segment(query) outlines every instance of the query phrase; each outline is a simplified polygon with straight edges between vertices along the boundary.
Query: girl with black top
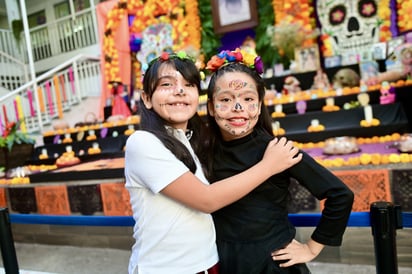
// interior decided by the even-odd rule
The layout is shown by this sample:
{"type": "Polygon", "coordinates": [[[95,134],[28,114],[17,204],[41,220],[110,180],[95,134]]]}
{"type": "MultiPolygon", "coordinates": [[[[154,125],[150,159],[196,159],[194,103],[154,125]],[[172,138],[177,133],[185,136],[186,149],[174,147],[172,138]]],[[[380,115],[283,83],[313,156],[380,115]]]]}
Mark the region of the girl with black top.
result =
{"type": "MultiPolygon", "coordinates": [[[[244,197],[212,214],[215,223],[218,251],[220,262],[220,273],[229,274],[307,273],[311,273],[305,263],[314,259],[321,251],[325,245],[340,246],[353,203],[354,194],[342,181],[304,152],[302,150],[303,158],[300,162],[281,173],[274,175],[244,197]],[[310,239],[305,244],[295,240],[296,228],[289,222],[287,207],[290,178],[294,178],[318,199],[325,200],[321,218],[310,239]]],[[[208,121],[216,136],[212,144],[214,148],[210,154],[209,168],[212,174],[211,183],[224,179],[247,169],[259,161],[262,157],[266,146],[273,137],[271,119],[263,102],[265,91],[264,83],[260,75],[262,68],[260,58],[240,50],[234,51],[223,51],[208,62],[207,69],[213,71],[208,89],[208,121]]]]}

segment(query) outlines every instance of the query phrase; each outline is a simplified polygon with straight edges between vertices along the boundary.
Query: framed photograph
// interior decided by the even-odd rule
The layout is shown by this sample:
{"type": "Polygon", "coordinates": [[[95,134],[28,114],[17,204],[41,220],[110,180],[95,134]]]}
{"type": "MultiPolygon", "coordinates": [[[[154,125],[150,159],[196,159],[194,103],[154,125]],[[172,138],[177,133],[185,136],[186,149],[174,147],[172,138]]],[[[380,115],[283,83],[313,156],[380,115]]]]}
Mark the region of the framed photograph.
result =
{"type": "Polygon", "coordinates": [[[257,12],[256,1],[250,0],[211,0],[212,8],[213,22],[215,33],[220,34],[254,27],[258,25],[258,17],[257,12]]]}
{"type": "Polygon", "coordinates": [[[324,64],[325,68],[330,68],[337,67],[341,66],[341,58],[343,58],[339,55],[334,55],[336,56],[325,57],[324,60],[324,64]]]}
{"type": "Polygon", "coordinates": [[[355,52],[347,52],[342,54],[342,61],[341,65],[345,66],[350,65],[358,64],[360,62],[360,58],[361,58],[360,54],[355,52]]]}
{"type": "Polygon", "coordinates": [[[297,66],[299,72],[312,71],[316,71],[319,67],[320,69],[320,63],[319,50],[317,45],[311,45],[313,46],[303,47],[295,49],[295,59],[297,66]]]}
{"type": "Polygon", "coordinates": [[[379,73],[379,67],[377,62],[375,61],[364,61],[366,62],[361,62],[359,66],[360,68],[361,79],[364,81],[368,80],[369,78],[377,76],[379,73]]]}
{"type": "Polygon", "coordinates": [[[387,46],[386,42],[379,42],[381,43],[377,43],[372,46],[372,51],[373,59],[378,60],[382,60],[386,59],[387,55],[387,46]]]}
{"type": "Polygon", "coordinates": [[[393,38],[394,39],[388,41],[387,54],[389,56],[394,53],[396,48],[402,44],[403,44],[405,40],[404,41],[404,36],[400,36],[393,38]]]}

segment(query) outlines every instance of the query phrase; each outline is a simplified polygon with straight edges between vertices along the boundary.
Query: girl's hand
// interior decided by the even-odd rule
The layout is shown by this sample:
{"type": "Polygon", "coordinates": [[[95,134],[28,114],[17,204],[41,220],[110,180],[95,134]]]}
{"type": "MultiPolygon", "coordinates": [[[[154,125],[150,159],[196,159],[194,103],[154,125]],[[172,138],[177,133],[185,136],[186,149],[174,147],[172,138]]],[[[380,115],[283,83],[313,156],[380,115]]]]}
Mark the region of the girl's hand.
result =
{"type": "Polygon", "coordinates": [[[299,149],[293,146],[293,141],[288,141],[285,137],[279,138],[281,139],[276,138],[269,142],[262,160],[263,161],[268,164],[268,169],[272,170],[273,174],[279,173],[289,168],[299,162],[302,158],[302,153],[299,153],[299,149]]]}
{"type": "Polygon", "coordinates": [[[302,263],[306,263],[314,259],[320,253],[324,246],[324,245],[318,243],[312,240],[310,240],[307,244],[303,244],[294,239],[291,243],[288,244],[285,248],[272,252],[271,256],[273,260],[278,261],[282,260],[287,262],[279,264],[280,267],[288,267],[297,264],[302,263]]]}

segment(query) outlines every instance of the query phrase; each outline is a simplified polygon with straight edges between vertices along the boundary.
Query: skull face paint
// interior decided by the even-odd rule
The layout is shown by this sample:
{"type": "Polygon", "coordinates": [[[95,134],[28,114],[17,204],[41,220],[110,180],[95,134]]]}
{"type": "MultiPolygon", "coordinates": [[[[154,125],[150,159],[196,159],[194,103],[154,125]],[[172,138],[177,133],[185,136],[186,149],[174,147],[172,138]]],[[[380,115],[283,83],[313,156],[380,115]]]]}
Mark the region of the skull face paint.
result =
{"type": "Polygon", "coordinates": [[[152,108],[161,118],[165,120],[167,124],[175,128],[186,129],[188,121],[197,111],[199,100],[199,93],[196,85],[190,83],[172,66],[165,65],[159,69],[159,79],[156,84],[156,87],[151,98],[145,98],[145,106],[150,109],[152,108]],[[183,89],[183,94],[179,91],[183,89]]]}
{"type": "Polygon", "coordinates": [[[322,33],[329,34],[332,38],[332,47],[334,51],[334,55],[350,52],[362,52],[368,49],[375,43],[379,42],[379,29],[378,6],[376,0],[318,0],[316,3],[316,10],[321,26],[322,33]]]}
{"type": "Polygon", "coordinates": [[[252,77],[243,72],[227,72],[216,80],[216,86],[212,101],[210,112],[215,119],[225,140],[231,140],[240,138],[245,136],[252,132],[254,127],[257,123],[261,108],[262,101],[260,102],[256,85],[252,77]]]}

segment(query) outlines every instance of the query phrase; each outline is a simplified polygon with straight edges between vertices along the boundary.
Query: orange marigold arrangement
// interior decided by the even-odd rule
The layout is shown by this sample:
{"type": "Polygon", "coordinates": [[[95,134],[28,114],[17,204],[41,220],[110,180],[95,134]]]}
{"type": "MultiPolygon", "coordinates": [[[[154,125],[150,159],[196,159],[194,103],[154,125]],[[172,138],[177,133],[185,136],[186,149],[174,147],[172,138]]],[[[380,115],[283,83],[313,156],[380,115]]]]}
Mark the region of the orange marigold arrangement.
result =
{"type": "MultiPolygon", "coordinates": [[[[324,166],[329,168],[338,167],[350,166],[369,165],[383,165],[387,164],[408,163],[412,163],[412,153],[400,153],[381,154],[377,153],[363,153],[358,156],[348,157],[350,158],[345,159],[342,157],[337,157],[333,159],[323,159],[320,157],[315,157],[315,160],[324,166]]],[[[356,138],[356,142],[359,144],[384,143],[387,142],[396,142],[401,139],[401,135],[398,133],[394,133],[390,135],[369,137],[360,137],[356,138]]],[[[295,142],[295,146],[303,150],[308,149],[319,148],[323,148],[326,143],[322,141],[315,143],[311,142],[305,143],[301,143],[295,142]]]]}
{"type": "Polygon", "coordinates": [[[362,127],[366,127],[379,126],[380,124],[380,123],[379,119],[374,118],[373,117],[371,121],[368,121],[364,119],[360,121],[360,126],[362,127]]]}
{"type": "MultiPolygon", "coordinates": [[[[200,49],[201,39],[201,23],[198,14],[198,1],[170,0],[149,0],[145,1],[141,0],[120,0],[108,13],[103,40],[103,46],[105,54],[105,62],[104,71],[107,81],[109,90],[112,88],[110,82],[120,81],[120,76],[119,57],[114,37],[122,19],[129,14],[136,16],[129,28],[129,33],[140,33],[149,26],[159,23],[164,23],[171,24],[173,28],[172,38],[174,42],[173,49],[175,51],[191,46],[196,49],[200,49]]],[[[137,80],[141,75],[141,66],[139,62],[134,62],[133,67],[135,71],[137,80]]],[[[141,82],[136,81],[137,88],[141,88],[141,82]]]]}

